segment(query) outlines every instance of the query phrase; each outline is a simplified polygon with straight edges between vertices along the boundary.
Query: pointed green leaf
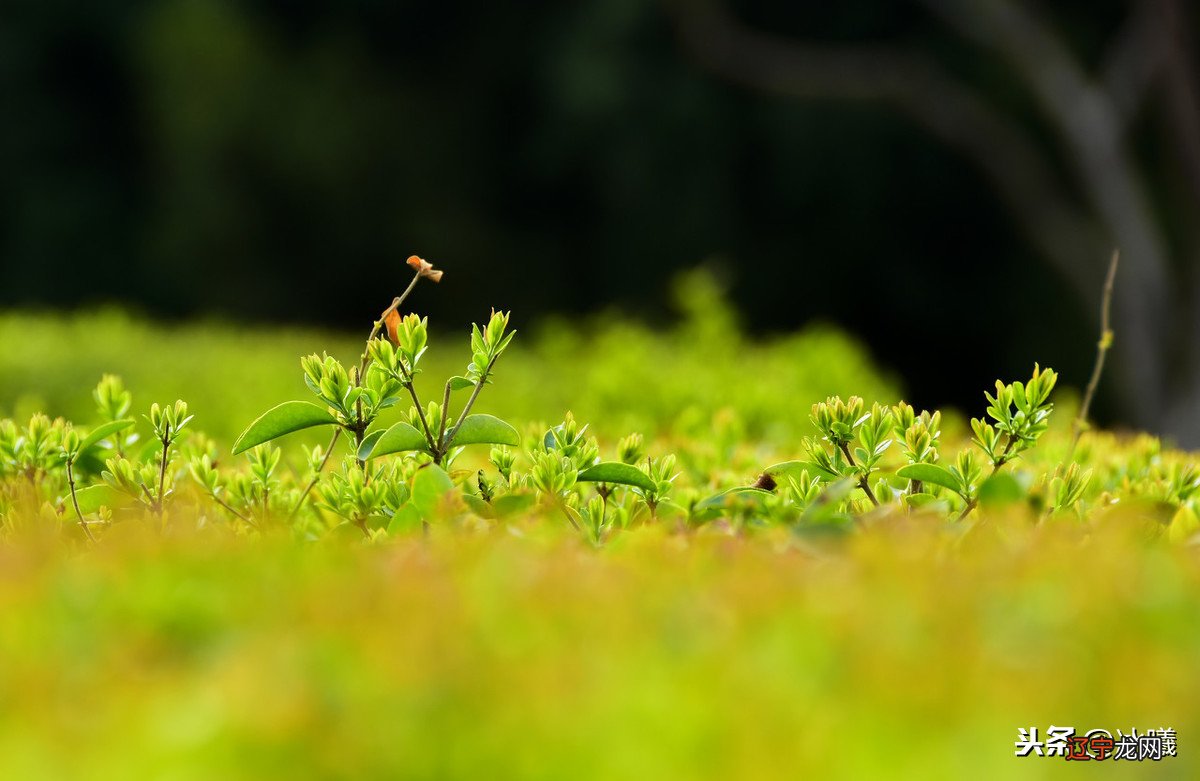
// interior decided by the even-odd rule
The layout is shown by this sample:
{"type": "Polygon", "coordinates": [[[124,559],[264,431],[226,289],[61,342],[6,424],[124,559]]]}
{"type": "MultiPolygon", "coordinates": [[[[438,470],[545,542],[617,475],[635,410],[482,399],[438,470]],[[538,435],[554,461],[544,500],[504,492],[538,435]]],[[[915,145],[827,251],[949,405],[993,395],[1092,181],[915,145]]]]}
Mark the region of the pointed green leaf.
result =
{"type": "Polygon", "coordinates": [[[920,463],[907,465],[898,469],[896,474],[902,478],[919,481],[946,488],[957,493],[961,490],[960,482],[949,470],[939,465],[933,464],[920,463]]]}
{"type": "Polygon", "coordinates": [[[469,508],[477,515],[483,518],[490,519],[494,518],[496,514],[494,508],[485,500],[482,497],[471,494],[464,494],[463,499],[469,508]]]}
{"type": "MultiPolygon", "coordinates": [[[[76,495],[80,511],[85,516],[96,512],[103,506],[114,508],[120,507],[132,502],[131,497],[116,490],[105,483],[77,490],[76,495]]],[[[69,505],[71,501],[68,493],[65,502],[69,505]]]]}
{"type": "Polygon", "coordinates": [[[435,520],[434,516],[443,496],[454,489],[454,484],[452,479],[446,471],[433,463],[420,469],[414,477],[409,505],[415,507],[424,520],[430,521],[435,520]]]}
{"type": "Polygon", "coordinates": [[[772,492],[749,486],[745,486],[728,489],[705,499],[694,507],[698,511],[730,507],[740,501],[749,501],[757,504],[769,497],[773,496],[772,492]]]}
{"type": "Polygon", "coordinates": [[[767,475],[774,479],[777,483],[782,483],[788,478],[799,480],[801,476],[809,473],[812,469],[812,464],[809,462],[796,460],[780,463],[770,466],[763,470],[763,474],[767,475]]]}
{"type": "Polygon", "coordinates": [[[655,491],[656,487],[653,481],[641,470],[631,465],[617,462],[607,462],[594,465],[580,472],[577,477],[578,482],[595,482],[619,484],[637,487],[649,492],[655,491]]]}
{"type": "Polygon", "coordinates": [[[429,452],[427,439],[419,430],[407,423],[399,422],[387,429],[374,443],[368,457],[373,458],[400,452],[415,451],[429,452]]]}
{"type": "Polygon", "coordinates": [[[267,411],[251,424],[239,437],[233,446],[233,454],[237,455],[255,446],[299,430],[321,425],[336,424],[337,420],[324,408],[307,401],[287,401],[267,411]]]}
{"type": "Polygon", "coordinates": [[[363,440],[358,449],[357,454],[358,459],[365,461],[372,457],[372,452],[377,442],[384,434],[386,430],[380,429],[366,435],[363,440]]]}
{"type": "Polygon", "coordinates": [[[131,426],[136,422],[132,419],[124,419],[103,424],[97,427],[80,442],[78,452],[82,453],[86,451],[91,447],[106,438],[131,426]]]}
{"type": "Polygon", "coordinates": [[[945,500],[928,493],[918,493],[916,494],[906,495],[902,498],[906,506],[912,509],[916,509],[929,508],[934,506],[945,507],[945,500]]]}
{"type": "Polygon", "coordinates": [[[492,503],[496,516],[502,518],[523,512],[533,506],[536,500],[536,495],[531,492],[523,492],[506,494],[495,499],[492,503]]]}
{"type": "Polygon", "coordinates": [[[475,414],[467,417],[463,420],[455,435],[451,445],[456,446],[475,444],[499,444],[517,446],[520,442],[520,435],[513,426],[493,416],[485,414],[475,414]]]}
{"type": "Polygon", "coordinates": [[[1022,501],[1026,495],[1025,490],[1015,476],[1007,472],[998,472],[987,478],[980,486],[978,494],[979,503],[981,507],[992,509],[1002,507],[1022,501]]]}
{"type": "Polygon", "coordinates": [[[388,526],[388,533],[391,535],[398,535],[412,533],[420,529],[422,520],[419,511],[412,505],[408,504],[398,510],[392,518],[388,526]]]}
{"type": "Polygon", "coordinates": [[[475,383],[463,376],[455,376],[449,379],[449,384],[452,390],[455,391],[473,387],[475,383]]]}

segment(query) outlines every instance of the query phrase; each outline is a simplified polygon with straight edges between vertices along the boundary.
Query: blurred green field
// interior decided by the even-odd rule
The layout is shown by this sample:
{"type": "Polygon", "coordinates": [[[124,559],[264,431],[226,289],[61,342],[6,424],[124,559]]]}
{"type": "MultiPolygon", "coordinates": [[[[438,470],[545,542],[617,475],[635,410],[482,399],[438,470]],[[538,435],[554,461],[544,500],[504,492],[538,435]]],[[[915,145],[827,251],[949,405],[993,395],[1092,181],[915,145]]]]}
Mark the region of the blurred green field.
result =
{"type": "MultiPolygon", "coordinates": [[[[569,410],[583,422],[591,421],[604,438],[616,438],[637,429],[647,436],[710,431],[725,418],[749,439],[785,443],[811,431],[807,420],[812,401],[834,393],[856,393],[883,398],[898,397],[897,381],[878,372],[862,346],[829,326],[761,343],[746,339],[712,281],[702,275],[682,278],[675,297],[682,316],[672,327],[654,328],[612,315],[581,324],[558,321],[526,324],[516,312],[513,325],[519,332],[478,409],[516,421],[555,423],[569,410]]],[[[304,354],[326,352],[348,363],[358,357],[375,313],[366,313],[361,333],[347,334],[298,329],[247,329],[216,322],[164,327],[111,309],[65,315],[58,313],[0,313],[0,417],[27,418],[33,411],[65,416],[83,425],[95,418],[91,390],[104,373],[119,374],[134,393],[135,410],[183,397],[197,415],[194,426],[226,445],[265,409],[287,399],[307,397],[299,359],[304,354]]],[[[431,323],[434,334],[417,384],[423,398],[435,399],[445,376],[461,373],[470,360],[467,333],[446,333],[431,323]]]]}
{"type": "MultiPolygon", "coordinates": [[[[133,512],[86,548],[66,509],[22,500],[34,490],[15,472],[8,481],[14,508],[0,554],[0,778],[39,779],[690,779],[1195,778],[1192,744],[1200,719],[1200,546],[1165,543],[1163,497],[1191,503],[1197,477],[1186,454],[1167,453],[1152,439],[1086,436],[1077,457],[1096,471],[1086,516],[1035,517],[1024,503],[983,507],[979,522],[959,524],[905,511],[870,515],[835,534],[781,524],[634,522],[597,546],[587,544],[545,503],[506,520],[483,520],[452,496],[423,534],[330,536],[304,543],[282,523],[254,531],[199,503],[188,477],[180,477],[180,507],[163,518],[133,512]],[[1048,757],[1013,757],[1018,728],[1175,729],[1180,753],[1159,763],[1076,763],[1048,757]]],[[[664,329],[604,317],[585,324],[547,323],[522,330],[478,406],[535,435],[571,410],[598,435],[606,453],[630,430],[646,433],[649,452],[678,454],[680,503],[750,480],[769,462],[800,456],[811,404],[835,392],[894,402],[900,390],[854,341],[827,327],[760,343],[746,338],[710,283],[694,276],[680,286],[681,321],[664,329]]],[[[326,350],[350,362],[366,336],[204,324],[164,327],[114,311],[0,315],[0,417],[42,410],[87,424],[95,417],[90,391],[103,372],[123,374],[139,415],[152,402],[184,398],[223,453],[244,425],[279,400],[305,397],[298,356],[326,350]]],[[[430,349],[423,395],[431,399],[434,379],[463,370],[466,336],[440,333],[430,349]]],[[[1070,390],[1045,443],[1012,471],[1046,472],[1066,456],[1070,390]]],[[[962,439],[962,421],[949,422],[947,452],[962,439]]],[[[283,439],[287,453],[327,433],[283,439]]]]}
{"type": "Polygon", "coordinates": [[[457,530],[376,547],[148,535],[126,529],[82,557],[31,541],[0,549],[0,777],[30,779],[490,778],[495,779],[824,779],[1195,778],[1200,688],[1200,583],[1195,550],[1152,546],[1112,529],[1085,546],[1061,529],[1002,529],[948,550],[941,534],[920,524],[899,524],[861,535],[843,551],[800,550],[771,537],[748,540],[704,533],[685,539],[648,526],[600,553],[542,527],[475,535],[457,530]],[[1180,756],[1157,763],[1068,763],[1059,758],[1012,756],[1019,726],[1088,728],[1176,728],[1180,756]]]}

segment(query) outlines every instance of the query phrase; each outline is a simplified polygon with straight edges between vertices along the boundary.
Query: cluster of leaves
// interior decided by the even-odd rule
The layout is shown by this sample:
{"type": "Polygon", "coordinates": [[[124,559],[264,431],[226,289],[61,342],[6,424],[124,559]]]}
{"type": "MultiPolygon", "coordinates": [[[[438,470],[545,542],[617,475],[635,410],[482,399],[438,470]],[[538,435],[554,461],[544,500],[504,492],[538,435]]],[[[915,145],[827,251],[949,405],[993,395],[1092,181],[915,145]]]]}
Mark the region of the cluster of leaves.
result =
{"type": "Polygon", "coordinates": [[[728,447],[690,447],[652,455],[640,433],[622,438],[605,459],[601,442],[569,413],[559,425],[525,425],[525,436],[507,421],[472,411],[514,336],[508,313],[494,311],[486,324],[472,326],[466,371],[445,380],[441,400],[422,403],[416,384],[429,345],[428,320],[398,309],[420,278],[440,280],[441,272],[413,257],[414,281],[375,321],[358,364],[349,368],[329,354],[302,358],[303,381],[316,401],[288,400],[263,413],[237,438],[232,453],[247,458],[244,467],[227,466],[214,440],[192,430],[188,404],[150,405],[139,434],[130,394],[117,377],[105,376],[94,392],[97,422],[86,429],[35,414],[25,426],[0,421],[0,521],[12,528],[32,516],[75,525],[89,540],[116,522],[151,517],[165,528],[169,522],[227,523],[242,533],[283,528],[306,540],[344,531],[372,540],[424,530],[435,524],[517,524],[534,520],[563,524],[598,546],[637,524],[664,522],[683,529],[709,524],[739,533],[765,526],[784,526],[802,532],[847,531],[892,515],[913,513],[971,524],[977,507],[1024,509],[1034,520],[1085,519],[1119,502],[1141,505],[1180,541],[1200,529],[1200,472],[1183,456],[1163,451],[1155,439],[1097,448],[1104,435],[1090,432],[1075,460],[1040,446],[1050,427],[1057,373],[1036,366],[1027,382],[997,383],[983,417],[971,420],[971,442],[943,459],[942,413],[834,396],[812,406],[809,421],[816,435],[802,440],[805,457],[768,466],[752,485],[740,485],[730,459],[738,450],[735,424],[728,447]],[[328,445],[301,448],[287,459],[275,439],[316,426],[333,430],[328,445]],[[351,444],[332,469],[326,469],[343,437],[351,444]],[[488,445],[487,455],[467,453],[472,445],[488,445]]]}
{"type": "MultiPolygon", "coordinates": [[[[1055,373],[1037,368],[1027,383],[1000,384],[988,397],[987,419],[972,420],[973,439],[955,455],[942,457],[941,413],[834,397],[813,405],[811,418],[818,435],[802,442],[807,458],[768,466],[755,483],[712,492],[735,477],[720,464],[686,451],[651,455],[641,434],[621,438],[606,459],[600,441],[572,416],[552,427],[526,426],[526,437],[498,419],[475,435],[467,425],[455,426],[440,404],[413,405],[389,426],[376,420],[409,381],[422,349],[403,338],[392,349],[370,346],[374,379],[356,387],[335,361],[305,358],[305,372],[326,408],[299,401],[279,406],[252,424],[243,440],[267,429],[281,436],[278,410],[305,403],[328,417],[318,423],[355,436],[354,446],[331,471],[327,447],[302,448],[288,469],[281,448],[267,440],[245,448],[245,467],[225,467],[215,442],[192,429],[186,404],[152,405],[142,419],[146,440],[135,431],[131,396],[117,377],[104,377],[95,391],[97,423],[86,429],[36,414],[22,427],[9,420],[0,421],[0,517],[6,526],[51,521],[77,528],[89,538],[120,521],[226,523],[242,534],[281,528],[307,540],[344,531],[372,539],[420,532],[431,525],[562,524],[598,546],[635,525],[664,522],[682,530],[707,524],[741,533],[762,527],[786,526],[800,533],[846,531],[902,512],[967,523],[976,507],[1023,509],[1035,520],[1083,522],[1117,503],[1144,508],[1175,541],[1188,540],[1200,527],[1200,470],[1182,454],[1172,453],[1148,436],[1121,443],[1102,433],[1086,435],[1075,462],[1056,462],[1053,450],[1037,458],[1049,421],[1055,373]],[[490,444],[472,463],[464,456],[470,444],[490,444]]],[[[506,318],[496,315],[497,325],[476,329],[486,354],[502,343],[506,318]]],[[[472,387],[478,391],[490,374],[480,370],[472,387]]]]}

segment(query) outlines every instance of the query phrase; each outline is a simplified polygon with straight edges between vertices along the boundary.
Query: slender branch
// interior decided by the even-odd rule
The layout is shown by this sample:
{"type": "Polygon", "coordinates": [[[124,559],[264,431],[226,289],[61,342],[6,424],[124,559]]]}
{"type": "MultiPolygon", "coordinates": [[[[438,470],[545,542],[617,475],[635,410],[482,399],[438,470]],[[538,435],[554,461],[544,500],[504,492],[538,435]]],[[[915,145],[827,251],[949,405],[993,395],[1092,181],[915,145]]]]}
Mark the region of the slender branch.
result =
{"type": "Polygon", "coordinates": [[[1091,300],[1091,244],[1099,251],[1098,228],[1093,217],[1076,205],[1031,133],[930,59],[892,45],[827,45],[783,37],[751,29],[732,16],[722,3],[711,0],[666,0],[682,43],[703,68],[734,84],[804,100],[871,101],[894,107],[929,133],[974,163],[987,177],[1030,242],[1063,277],[1081,301],[1091,300]]]}
{"type": "Polygon", "coordinates": [[[422,430],[426,437],[431,453],[436,452],[437,446],[423,409],[415,390],[411,377],[404,386],[408,390],[413,401],[422,430]]]}
{"type": "MultiPolygon", "coordinates": [[[[1011,459],[1011,452],[1016,442],[1016,438],[1009,433],[1005,448],[1001,455],[993,464],[989,477],[994,475],[1011,459]]],[[[970,499],[957,517],[955,521],[961,521],[978,505],[978,496],[970,499]]]]}
{"type": "MultiPolygon", "coordinates": [[[[875,507],[878,507],[880,504],[869,485],[868,475],[860,475],[858,485],[875,507]]],[[[857,468],[857,465],[846,443],[839,443],[840,448],[852,468],[857,468]]]]}
{"type": "Polygon", "coordinates": [[[360,361],[360,368],[359,373],[360,383],[370,362],[369,351],[370,343],[378,334],[389,314],[397,310],[412,292],[421,277],[420,270],[413,277],[405,291],[399,296],[393,299],[392,303],[383,311],[378,319],[374,322],[373,327],[367,339],[365,349],[360,361]]]}
{"type": "Polygon", "coordinates": [[[77,499],[76,490],[76,485],[73,472],[73,458],[68,458],[66,462],[66,468],[69,485],[70,496],[78,519],[78,523],[91,543],[95,543],[96,539],[92,533],[82,513],[77,499]]]}
{"type": "Polygon", "coordinates": [[[1072,424],[1072,439],[1066,460],[1071,461],[1083,432],[1087,426],[1087,420],[1091,404],[1096,393],[1102,374],[1107,354],[1112,344],[1113,336],[1110,321],[1111,304],[1119,258],[1119,250],[1113,250],[1103,290],[1101,306],[1101,333],[1097,345],[1097,351],[1092,373],[1077,415],[1072,424]]]}
{"type": "Polygon", "coordinates": [[[436,463],[440,465],[442,459],[448,449],[448,443],[445,437],[449,413],[449,408],[451,393],[451,384],[449,380],[445,384],[439,427],[439,431],[437,437],[437,449],[434,454],[436,463]]]}
{"type": "MultiPolygon", "coordinates": [[[[365,435],[366,425],[364,421],[361,395],[356,401],[355,406],[355,424],[353,430],[355,441],[354,455],[357,463],[360,468],[365,468],[365,460],[359,455],[361,451],[361,446],[365,435]]],[[[356,383],[355,387],[361,387],[361,376],[356,376],[356,383]]]]}
{"type": "Polygon", "coordinates": [[[1153,21],[1154,14],[1146,3],[1131,9],[1130,16],[1105,53],[1100,68],[1100,81],[1113,102],[1123,126],[1127,127],[1137,114],[1162,72],[1167,58],[1166,48],[1158,38],[1160,25],[1153,21]]]}
{"type": "Polygon", "coordinates": [[[156,512],[161,517],[164,508],[165,478],[169,452],[171,428],[169,423],[165,423],[164,428],[163,447],[158,486],[158,494],[156,502],[156,512]]]}
{"type": "Polygon", "coordinates": [[[342,432],[341,427],[335,427],[335,431],[327,447],[325,454],[316,471],[313,477],[305,488],[296,504],[287,517],[289,521],[297,514],[303,505],[311,491],[318,481],[321,473],[329,460],[333,450],[342,432]]]}
{"type": "Polygon", "coordinates": [[[483,387],[490,375],[495,363],[499,356],[497,355],[491,359],[474,388],[460,415],[459,419],[446,439],[444,444],[448,449],[476,401],[483,387]]]}
{"type": "Polygon", "coordinates": [[[1197,84],[1193,37],[1189,33],[1193,21],[1188,12],[1188,5],[1175,0],[1156,0],[1155,7],[1159,30],[1158,40],[1154,41],[1163,61],[1164,111],[1179,154],[1180,169],[1186,176],[1194,198],[1200,199],[1200,84],[1197,84]]]}
{"type": "Polygon", "coordinates": [[[1127,269],[1126,280],[1113,301],[1125,348],[1116,353],[1123,365],[1121,389],[1139,425],[1161,427],[1165,417],[1169,374],[1167,341],[1171,335],[1172,305],[1172,277],[1168,249],[1160,226],[1156,223],[1146,181],[1126,146],[1119,112],[1111,96],[1086,71],[1058,32],[1028,5],[1010,0],[919,0],[965,36],[1001,54],[1020,75],[1050,121],[1073,162],[1076,176],[1090,205],[1122,249],[1127,269]]]}
{"type": "Polygon", "coordinates": [[[258,529],[259,525],[249,517],[234,508],[219,497],[214,493],[209,494],[214,502],[227,511],[252,527],[258,529]]]}

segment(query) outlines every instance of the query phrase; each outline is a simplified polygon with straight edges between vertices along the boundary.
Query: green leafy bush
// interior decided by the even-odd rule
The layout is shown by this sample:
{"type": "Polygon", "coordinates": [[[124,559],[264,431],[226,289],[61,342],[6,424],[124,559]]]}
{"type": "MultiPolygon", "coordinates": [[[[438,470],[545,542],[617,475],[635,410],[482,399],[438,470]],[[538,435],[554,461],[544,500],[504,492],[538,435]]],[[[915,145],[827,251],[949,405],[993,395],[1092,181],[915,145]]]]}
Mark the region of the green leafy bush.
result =
{"type": "MultiPolygon", "coordinates": [[[[305,335],[274,333],[236,343],[229,332],[170,331],[148,340],[135,368],[163,401],[174,386],[146,366],[182,371],[192,403],[146,404],[115,375],[103,375],[92,396],[72,385],[80,368],[59,343],[0,351],[0,361],[23,369],[64,360],[63,380],[37,385],[56,410],[75,409],[79,425],[35,411],[0,420],[1,653],[0,774],[11,778],[170,777],[794,778],[797,768],[823,778],[1006,776],[1043,773],[1046,765],[1011,766],[1015,729],[1070,716],[1076,727],[1196,729],[1194,660],[1200,651],[1197,551],[1200,475],[1193,458],[1150,437],[1081,429],[1055,404],[1056,373],[1036,366],[1028,380],[997,383],[971,422],[906,405],[845,338],[824,330],[759,346],[745,341],[708,282],[687,280],[688,317],[666,334],[617,322],[542,332],[524,354],[504,312],[471,329],[466,367],[443,349],[423,318],[398,312],[403,295],[374,322],[365,347],[337,341],[328,354],[305,335]],[[180,345],[197,348],[189,363],[170,357],[180,345]]],[[[158,333],[113,315],[100,330],[126,346],[158,333]]],[[[8,316],[0,330],[33,324],[55,334],[80,325],[8,316]]],[[[418,259],[412,284],[436,272],[418,259]]],[[[1181,777],[1195,765],[1181,754],[1181,777]]]]}

